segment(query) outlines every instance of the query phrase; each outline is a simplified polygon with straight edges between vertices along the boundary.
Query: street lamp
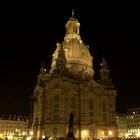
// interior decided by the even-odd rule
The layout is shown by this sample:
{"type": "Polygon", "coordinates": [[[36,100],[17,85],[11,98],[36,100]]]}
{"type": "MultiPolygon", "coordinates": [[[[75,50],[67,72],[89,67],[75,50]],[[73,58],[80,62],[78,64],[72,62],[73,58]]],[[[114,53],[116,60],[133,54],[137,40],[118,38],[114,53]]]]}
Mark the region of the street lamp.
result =
{"type": "Polygon", "coordinates": [[[110,137],[113,133],[113,132],[109,130],[108,134],[110,137]]]}
{"type": "Polygon", "coordinates": [[[85,139],[88,137],[88,130],[82,130],[82,138],[85,139]]]}

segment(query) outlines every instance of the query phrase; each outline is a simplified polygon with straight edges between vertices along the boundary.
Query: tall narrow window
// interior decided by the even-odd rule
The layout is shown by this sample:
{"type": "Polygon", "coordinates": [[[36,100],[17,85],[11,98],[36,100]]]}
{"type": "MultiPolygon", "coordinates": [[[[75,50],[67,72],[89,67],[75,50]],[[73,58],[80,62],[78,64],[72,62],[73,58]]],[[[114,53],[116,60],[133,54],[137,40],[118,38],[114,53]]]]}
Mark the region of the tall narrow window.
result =
{"type": "Polygon", "coordinates": [[[93,100],[91,99],[89,99],[89,110],[93,110],[93,100]]]}
{"type": "Polygon", "coordinates": [[[106,106],[106,105],[105,101],[102,101],[102,108],[103,118],[103,122],[107,122],[107,116],[106,109],[107,111],[106,106]]]}
{"type": "Polygon", "coordinates": [[[54,107],[58,107],[59,109],[59,96],[57,94],[54,98],[54,107]]]}
{"type": "Polygon", "coordinates": [[[102,101],[102,112],[106,112],[106,105],[105,101],[102,101]]]}
{"type": "Polygon", "coordinates": [[[54,98],[54,119],[57,120],[59,119],[59,96],[57,94],[54,98]]]}
{"type": "Polygon", "coordinates": [[[89,117],[91,124],[94,120],[94,108],[93,99],[89,99],[89,117]]]}

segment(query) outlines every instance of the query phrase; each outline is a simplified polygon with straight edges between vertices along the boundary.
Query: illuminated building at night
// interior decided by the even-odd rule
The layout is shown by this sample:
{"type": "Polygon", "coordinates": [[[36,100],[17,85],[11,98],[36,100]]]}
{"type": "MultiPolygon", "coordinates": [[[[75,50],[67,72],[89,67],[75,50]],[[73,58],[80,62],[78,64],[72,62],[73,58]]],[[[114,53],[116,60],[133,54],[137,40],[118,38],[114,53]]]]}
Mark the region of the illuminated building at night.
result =
{"type": "Polygon", "coordinates": [[[125,114],[117,113],[119,114],[116,114],[117,121],[118,133],[118,138],[125,138],[126,137],[127,129],[127,119],[125,114]]]}
{"type": "Polygon", "coordinates": [[[89,51],[89,46],[84,44],[81,38],[80,33],[80,24],[76,18],[72,12],[72,17],[67,21],[66,26],[66,34],[63,42],[56,44],[56,48],[52,56],[52,60],[51,69],[47,72],[43,63],[39,74],[37,78],[37,83],[35,87],[33,95],[34,95],[33,120],[32,124],[34,137],[38,139],[43,137],[50,138],[62,138],[66,137],[68,129],[68,125],[69,115],[72,112],[74,116],[74,134],[76,138],[88,140],[89,139],[91,140],[95,138],[110,139],[116,138],[117,134],[116,115],[116,98],[117,92],[114,88],[111,80],[109,76],[109,71],[106,60],[103,58],[101,65],[100,76],[100,80],[97,81],[93,80],[94,73],[93,64],[93,57],[89,51]]]}
{"type": "Polygon", "coordinates": [[[7,137],[9,139],[18,139],[19,137],[22,138],[27,135],[28,127],[28,120],[27,116],[23,115],[15,115],[12,114],[8,115],[1,115],[0,118],[0,138],[3,139],[7,137]]]}
{"type": "Polygon", "coordinates": [[[126,136],[129,137],[139,137],[140,139],[140,109],[138,106],[137,108],[135,107],[133,108],[127,109],[126,115],[127,119],[127,131],[126,136]]]}
{"type": "Polygon", "coordinates": [[[117,114],[117,120],[118,132],[118,136],[119,138],[132,139],[130,138],[135,139],[133,138],[137,139],[140,139],[140,108],[138,107],[132,107],[134,108],[130,108],[126,110],[126,114],[117,114]]]}

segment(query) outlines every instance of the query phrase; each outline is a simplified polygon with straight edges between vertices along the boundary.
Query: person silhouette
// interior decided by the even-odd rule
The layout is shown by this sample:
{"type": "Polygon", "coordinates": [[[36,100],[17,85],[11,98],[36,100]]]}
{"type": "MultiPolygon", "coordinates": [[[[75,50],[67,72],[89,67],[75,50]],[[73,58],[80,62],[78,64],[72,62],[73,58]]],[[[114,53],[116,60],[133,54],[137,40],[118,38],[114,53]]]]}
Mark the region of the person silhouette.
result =
{"type": "Polygon", "coordinates": [[[71,112],[69,115],[69,128],[73,128],[73,124],[74,116],[71,112]]]}

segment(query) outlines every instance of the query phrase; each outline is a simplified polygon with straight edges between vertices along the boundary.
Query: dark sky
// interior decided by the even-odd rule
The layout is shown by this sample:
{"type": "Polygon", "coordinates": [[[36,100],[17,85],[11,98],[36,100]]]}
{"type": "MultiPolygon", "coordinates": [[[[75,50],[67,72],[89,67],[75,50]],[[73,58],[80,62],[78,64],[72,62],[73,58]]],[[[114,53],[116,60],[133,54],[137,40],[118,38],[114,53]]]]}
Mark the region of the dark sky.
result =
{"type": "Polygon", "coordinates": [[[84,7],[80,7],[82,4],[78,7],[64,3],[67,6],[60,5],[52,8],[44,2],[34,2],[30,0],[28,1],[24,1],[24,12],[17,14],[17,18],[21,21],[11,22],[8,24],[0,24],[1,36],[0,67],[0,113],[29,113],[29,95],[32,94],[36,83],[36,78],[39,72],[40,67],[43,60],[45,61],[46,68],[49,69],[51,64],[51,57],[56,47],[56,42],[62,42],[65,34],[65,25],[67,21],[71,16],[71,9],[75,8],[75,15],[81,24],[80,33],[84,43],[90,46],[90,51],[93,56],[93,62],[95,73],[95,78],[97,77],[101,60],[103,53],[107,61],[110,71],[110,75],[118,92],[117,99],[117,110],[123,110],[134,105],[140,106],[139,97],[139,83],[140,76],[139,57],[140,35],[140,24],[136,24],[129,22],[122,23],[124,18],[129,20],[133,18],[131,11],[126,12],[125,8],[124,12],[118,13],[119,9],[112,7],[109,11],[107,5],[101,7],[98,3],[98,7],[95,3],[91,8],[89,3],[84,7]],[[116,10],[111,11],[114,8],[116,10]]]}

